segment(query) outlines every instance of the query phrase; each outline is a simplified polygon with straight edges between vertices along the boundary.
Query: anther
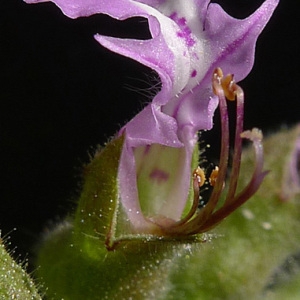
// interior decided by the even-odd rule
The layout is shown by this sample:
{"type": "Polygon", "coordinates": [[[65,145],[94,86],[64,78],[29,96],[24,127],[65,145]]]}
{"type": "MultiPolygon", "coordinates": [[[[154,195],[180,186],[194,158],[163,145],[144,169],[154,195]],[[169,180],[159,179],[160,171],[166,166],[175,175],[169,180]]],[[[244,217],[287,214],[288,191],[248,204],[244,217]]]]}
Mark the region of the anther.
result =
{"type": "Polygon", "coordinates": [[[199,188],[203,186],[205,182],[206,179],[205,174],[203,170],[203,169],[198,166],[194,171],[193,173],[193,177],[197,179],[198,184],[199,188]]]}
{"type": "MultiPolygon", "coordinates": [[[[224,77],[223,72],[220,68],[216,68],[214,72],[213,79],[213,81],[216,81],[218,85],[220,85],[223,90],[225,96],[227,100],[234,101],[236,98],[237,90],[237,86],[233,78],[233,74],[229,74],[224,77]]],[[[216,95],[218,95],[218,93],[215,84],[213,84],[213,90],[216,95]]]]}
{"type": "Polygon", "coordinates": [[[225,95],[226,98],[231,101],[234,101],[236,97],[235,83],[233,79],[233,74],[228,74],[227,76],[222,78],[221,81],[221,85],[224,91],[225,95]]]}
{"type": "Polygon", "coordinates": [[[214,186],[216,182],[218,176],[219,170],[218,166],[217,165],[213,171],[212,171],[210,176],[209,178],[209,182],[211,186],[214,186]]]}
{"type": "Polygon", "coordinates": [[[253,130],[248,130],[241,133],[240,135],[242,138],[246,138],[252,141],[252,142],[257,141],[261,142],[263,138],[263,136],[262,131],[256,128],[251,129],[253,130]]]}

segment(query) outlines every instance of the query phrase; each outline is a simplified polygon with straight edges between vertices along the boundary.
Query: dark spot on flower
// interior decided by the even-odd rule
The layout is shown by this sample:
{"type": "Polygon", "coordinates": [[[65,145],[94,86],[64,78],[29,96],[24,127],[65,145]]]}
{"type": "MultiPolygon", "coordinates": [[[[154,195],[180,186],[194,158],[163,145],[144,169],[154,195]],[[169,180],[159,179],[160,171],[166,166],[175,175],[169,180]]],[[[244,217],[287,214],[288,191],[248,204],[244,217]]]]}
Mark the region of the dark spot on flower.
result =
{"type": "Polygon", "coordinates": [[[146,145],[144,150],[144,154],[147,155],[149,152],[151,148],[151,145],[146,145]]]}
{"type": "Polygon", "coordinates": [[[197,73],[198,72],[194,69],[191,74],[191,77],[196,77],[197,73]]]}
{"type": "Polygon", "coordinates": [[[168,180],[169,178],[169,173],[166,172],[162,170],[158,169],[155,169],[151,172],[150,177],[151,179],[157,181],[158,183],[163,181],[164,182],[168,180]]]}

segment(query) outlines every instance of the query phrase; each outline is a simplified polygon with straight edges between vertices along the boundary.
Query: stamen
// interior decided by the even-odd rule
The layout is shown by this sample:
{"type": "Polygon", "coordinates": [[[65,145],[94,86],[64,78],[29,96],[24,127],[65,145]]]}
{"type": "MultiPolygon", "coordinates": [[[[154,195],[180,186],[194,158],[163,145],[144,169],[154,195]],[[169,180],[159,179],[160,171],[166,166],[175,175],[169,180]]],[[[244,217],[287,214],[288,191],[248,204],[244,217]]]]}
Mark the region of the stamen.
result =
{"type": "Polygon", "coordinates": [[[219,168],[217,165],[213,171],[212,171],[210,176],[209,178],[209,182],[211,186],[215,186],[216,181],[219,173],[219,168]]]}
{"type": "Polygon", "coordinates": [[[213,189],[208,201],[206,199],[204,205],[201,204],[201,209],[197,209],[200,195],[200,188],[207,183],[205,174],[202,168],[199,167],[193,171],[193,182],[194,198],[192,206],[188,214],[181,220],[174,223],[170,228],[162,228],[165,232],[171,235],[191,235],[201,233],[210,230],[250,198],[258,189],[267,173],[263,171],[263,156],[262,135],[261,131],[255,128],[250,131],[243,132],[243,123],[244,95],[243,91],[233,80],[233,75],[229,74],[225,78],[221,69],[217,68],[213,75],[212,84],[214,93],[218,95],[221,121],[221,130],[222,134],[221,139],[220,164],[211,173],[208,178],[208,182],[213,189]],[[254,171],[251,179],[247,186],[236,196],[237,183],[239,175],[242,149],[242,137],[252,141],[255,151],[256,158],[254,171]],[[221,208],[215,210],[220,199],[224,186],[227,171],[229,156],[229,124],[226,98],[230,100],[237,100],[236,117],[236,127],[232,170],[230,176],[228,192],[225,200],[221,208]]]}
{"type": "Polygon", "coordinates": [[[177,229],[179,228],[183,225],[187,223],[195,214],[197,210],[199,201],[199,197],[200,193],[199,188],[200,188],[199,183],[197,177],[193,176],[193,188],[194,194],[193,203],[191,208],[188,214],[182,219],[174,223],[172,227],[167,229],[166,232],[168,232],[170,234],[178,234],[182,233],[182,231],[177,229]]]}
{"type": "Polygon", "coordinates": [[[225,202],[225,204],[229,203],[233,201],[235,192],[237,187],[237,183],[239,175],[240,166],[242,150],[242,139],[241,134],[243,130],[244,112],[244,93],[242,89],[235,82],[231,81],[230,90],[236,97],[237,106],[236,107],[236,122],[235,126],[236,126],[235,136],[234,149],[232,170],[231,172],[228,193],[225,202]]]}
{"type": "Polygon", "coordinates": [[[225,181],[228,163],[229,151],[229,126],[227,106],[225,95],[224,91],[221,84],[221,81],[223,77],[223,73],[221,69],[217,68],[213,74],[212,83],[213,90],[215,94],[219,97],[219,103],[221,122],[221,133],[222,131],[221,143],[220,162],[218,176],[218,180],[216,180],[215,185],[210,198],[206,206],[202,209],[199,212],[195,217],[188,222],[182,225],[180,232],[183,234],[194,234],[202,232],[201,228],[207,221],[210,217],[216,207],[223,189],[223,185],[225,181]]]}
{"type": "Polygon", "coordinates": [[[212,191],[212,187],[214,186],[217,176],[218,171],[218,167],[216,165],[215,169],[211,170],[210,169],[211,165],[210,167],[205,169],[205,172],[202,167],[198,166],[194,171],[193,173],[193,177],[198,183],[198,188],[201,188],[201,190],[197,189],[196,191],[194,188],[194,194],[198,194],[199,195],[198,200],[198,208],[201,209],[206,206],[207,203],[210,197],[212,191]],[[209,177],[208,181],[206,180],[206,176],[210,176],[209,177]]]}
{"type": "Polygon", "coordinates": [[[264,178],[268,173],[270,171],[263,171],[263,158],[262,133],[258,128],[253,128],[251,131],[249,130],[242,133],[241,136],[242,138],[246,138],[252,141],[255,151],[256,158],[255,165],[255,169],[251,179],[247,186],[228,204],[225,203],[224,206],[214,213],[213,213],[211,217],[201,229],[201,232],[204,232],[213,228],[214,227],[230,214],[243,204],[251,197],[256,193],[262,182],[264,178]]]}
{"type": "Polygon", "coordinates": [[[233,86],[235,84],[233,80],[233,74],[228,74],[227,76],[222,78],[221,81],[221,85],[224,91],[226,99],[231,100],[229,101],[234,101],[236,97],[235,89],[234,91],[233,86]]]}
{"type": "Polygon", "coordinates": [[[206,179],[205,174],[203,170],[203,169],[198,166],[194,171],[193,173],[193,177],[196,178],[199,186],[199,188],[203,186],[205,182],[206,179]]]}
{"type": "Polygon", "coordinates": [[[199,228],[199,227],[206,222],[209,217],[215,208],[220,198],[221,193],[223,189],[223,185],[225,181],[228,163],[229,151],[229,124],[227,106],[224,90],[223,89],[221,83],[223,77],[223,73],[221,69],[217,68],[214,73],[212,80],[213,90],[215,94],[219,97],[219,103],[221,123],[221,130],[222,134],[221,139],[221,143],[220,162],[219,166],[218,179],[215,183],[215,185],[210,198],[206,206],[197,216],[194,222],[198,225],[194,226],[199,228]]]}

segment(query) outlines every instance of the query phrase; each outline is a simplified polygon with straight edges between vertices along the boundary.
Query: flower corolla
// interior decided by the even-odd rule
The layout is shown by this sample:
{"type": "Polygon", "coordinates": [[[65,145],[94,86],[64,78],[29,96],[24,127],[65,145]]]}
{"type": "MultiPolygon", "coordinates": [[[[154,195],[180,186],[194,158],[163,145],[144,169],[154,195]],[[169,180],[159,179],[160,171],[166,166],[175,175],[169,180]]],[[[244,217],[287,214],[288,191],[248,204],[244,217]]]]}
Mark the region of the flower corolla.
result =
{"type": "MultiPolygon", "coordinates": [[[[103,46],[124,56],[131,58],[152,69],[160,76],[161,89],[149,104],[120,130],[118,136],[123,136],[124,140],[117,176],[118,182],[119,211],[118,216],[126,219],[130,224],[131,233],[175,236],[198,233],[210,228],[238,206],[257,189],[265,173],[262,172],[261,134],[258,130],[242,133],[242,111],[243,94],[230,75],[224,77],[221,71],[233,74],[236,81],[240,81],[247,76],[253,65],[256,40],[271,16],[279,0],[267,0],[248,18],[240,20],[229,16],[218,4],[205,0],[52,0],[69,18],[85,17],[95,14],[105,14],[119,20],[135,17],[147,18],[151,38],[144,40],[111,37],[96,34],[95,39],[103,46]],[[197,154],[198,131],[211,129],[214,112],[220,101],[223,136],[219,174],[215,174],[212,195],[206,206],[199,209],[197,204],[201,187],[202,173],[194,159],[197,154]],[[236,152],[237,167],[233,166],[233,181],[229,187],[227,209],[214,212],[216,204],[222,190],[226,172],[228,155],[228,134],[225,96],[231,98],[238,101],[237,121],[236,152]],[[239,166],[241,142],[242,136],[253,141],[258,159],[257,168],[247,190],[240,196],[235,196],[235,192],[239,166]]],[[[26,0],[27,3],[48,2],[44,0],[26,0]]]]}

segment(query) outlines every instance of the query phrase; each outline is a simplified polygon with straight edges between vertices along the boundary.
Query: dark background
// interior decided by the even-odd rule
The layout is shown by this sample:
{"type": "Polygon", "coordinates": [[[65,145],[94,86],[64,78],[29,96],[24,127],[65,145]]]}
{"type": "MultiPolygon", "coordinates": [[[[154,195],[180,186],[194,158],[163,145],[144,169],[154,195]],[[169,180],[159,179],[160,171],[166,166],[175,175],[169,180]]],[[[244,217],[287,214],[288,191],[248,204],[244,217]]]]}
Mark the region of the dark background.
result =
{"type": "MultiPolygon", "coordinates": [[[[0,227],[2,235],[7,234],[14,228],[18,230],[10,234],[13,246],[18,246],[17,253],[24,255],[30,251],[45,229],[62,218],[71,210],[80,190],[81,170],[84,163],[88,162],[89,155],[97,144],[102,144],[141,109],[150,99],[151,92],[146,91],[156,82],[154,73],[135,62],[112,53],[101,47],[92,37],[96,33],[127,37],[147,38],[149,34],[147,30],[147,23],[141,19],[118,22],[101,15],[75,20],[68,19],[52,4],[27,5],[20,0],[0,0],[0,227]]],[[[246,111],[245,128],[260,127],[266,132],[274,131],[283,124],[292,125],[300,120],[299,77],[299,12],[300,0],[281,0],[280,5],[258,41],[255,66],[252,72],[241,84],[246,94],[246,111]]],[[[218,1],[234,17],[244,17],[255,10],[263,1],[243,0],[218,1]]],[[[213,146],[218,133],[216,128],[206,138],[213,146]]],[[[217,144],[211,155],[217,155],[217,144]]]]}

